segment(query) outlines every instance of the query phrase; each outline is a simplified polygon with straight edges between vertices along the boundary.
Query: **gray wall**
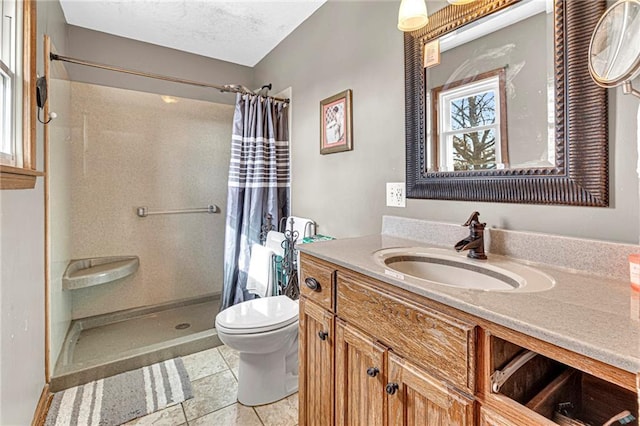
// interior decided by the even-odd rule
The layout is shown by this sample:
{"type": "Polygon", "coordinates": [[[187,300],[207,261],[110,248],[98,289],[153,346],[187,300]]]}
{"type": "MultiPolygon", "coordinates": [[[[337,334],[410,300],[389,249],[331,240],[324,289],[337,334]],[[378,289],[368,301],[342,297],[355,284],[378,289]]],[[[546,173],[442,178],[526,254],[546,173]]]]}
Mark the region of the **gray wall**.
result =
{"type": "MultiPolygon", "coordinates": [[[[254,90],[253,72],[252,68],[155,45],[69,25],[69,56],[80,59],[144,72],[169,76],[217,85],[232,84],[242,84],[254,90]]],[[[235,104],[235,95],[228,93],[222,93],[217,90],[147,78],[78,65],[70,64],[68,67],[71,80],[133,90],[170,95],[219,103],[235,104]]]]}
{"type": "MultiPolygon", "coordinates": [[[[34,190],[0,191],[0,292],[0,425],[30,425],[41,391],[45,383],[44,368],[44,344],[45,340],[44,319],[44,184],[42,177],[38,179],[34,190]]],[[[62,53],[66,48],[66,25],[58,1],[44,2],[37,3],[38,12],[37,67],[39,73],[43,75],[42,40],[44,34],[50,34],[62,53]]],[[[40,171],[43,167],[43,127],[38,123],[37,148],[37,166],[40,171]]]]}
{"type": "Polygon", "coordinates": [[[433,200],[407,200],[407,208],[385,208],[385,182],[405,181],[404,83],[403,34],[396,29],[398,2],[329,2],[318,10],[256,66],[255,80],[271,80],[276,90],[289,86],[293,88],[292,157],[292,208],[296,215],[314,218],[319,224],[318,232],[339,237],[378,233],[381,226],[381,217],[386,214],[456,223],[463,223],[474,209],[480,211],[482,220],[495,227],[632,243],[638,243],[638,179],[636,173],[636,125],[637,99],[622,95],[620,89],[610,90],[610,168],[611,208],[527,205],[433,200]],[[320,156],[319,151],[319,101],[348,88],[353,89],[353,151],[320,156]]]}

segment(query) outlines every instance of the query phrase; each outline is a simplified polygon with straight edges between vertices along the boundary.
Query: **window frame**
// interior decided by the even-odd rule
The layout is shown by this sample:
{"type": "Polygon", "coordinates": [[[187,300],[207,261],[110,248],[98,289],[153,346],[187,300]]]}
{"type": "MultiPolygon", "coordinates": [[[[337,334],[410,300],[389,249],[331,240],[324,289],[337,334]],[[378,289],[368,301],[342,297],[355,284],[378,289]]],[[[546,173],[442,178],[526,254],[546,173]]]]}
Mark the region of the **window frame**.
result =
{"type": "MultiPolygon", "coordinates": [[[[16,58],[21,58],[21,64],[14,77],[14,84],[22,84],[21,91],[15,90],[11,96],[21,96],[22,107],[13,107],[15,128],[20,130],[21,136],[15,140],[15,150],[21,154],[15,163],[10,165],[0,161],[0,189],[30,189],[35,187],[36,177],[44,174],[36,170],[36,117],[37,113],[36,96],[36,41],[37,35],[36,16],[36,0],[16,0],[17,7],[22,6],[21,28],[16,31],[21,31],[22,39],[16,50],[16,58]]],[[[15,133],[12,137],[16,137],[15,133]]]]}
{"type": "Polygon", "coordinates": [[[495,169],[504,168],[500,147],[501,135],[500,131],[501,119],[499,76],[494,76],[480,80],[477,80],[455,88],[451,88],[442,91],[438,94],[440,111],[443,111],[439,131],[439,145],[441,149],[439,161],[439,170],[455,171],[455,154],[454,141],[456,137],[464,139],[467,134],[476,133],[493,130],[494,134],[493,150],[495,169]],[[493,123],[469,127],[454,128],[453,109],[455,103],[473,97],[487,93],[492,93],[494,106],[493,123]]]}
{"type": "Polygon", "coordinates": [[[453,153],[451,153],[451,161],[448,161],[447,152],[442,152],[441,146],[445,146],[443,139],[451,138],[456,134],[460,134],[484,130],[488,128],[496,128],[496,138],[495,150],[496,160],[496,169],[486,169],[490,170],[509,168],[506,95],[506,68],[499,68],[467,78],[455,81],[432,89],[430,95],[432,107],[431,127],[432,147],[432,162],[437,171],[446,171],[454,173],[467,171],[457,171],[453,169],[453,153]],[[448,112],[441,104],[441,98],[446,97],[452,101],[467,96],[471,93],[488,92],[489,82],[497,81],[491,84],[497,87],[495,100],[496,108],[496,125],[484,126],[474,128],[446,131],[442,128],[445,121],[444,115],[448,112]],[[450,169],[448,163],[452,163],[450,169]],[[448,167],[443,170],[443,166],[448,167]]]}

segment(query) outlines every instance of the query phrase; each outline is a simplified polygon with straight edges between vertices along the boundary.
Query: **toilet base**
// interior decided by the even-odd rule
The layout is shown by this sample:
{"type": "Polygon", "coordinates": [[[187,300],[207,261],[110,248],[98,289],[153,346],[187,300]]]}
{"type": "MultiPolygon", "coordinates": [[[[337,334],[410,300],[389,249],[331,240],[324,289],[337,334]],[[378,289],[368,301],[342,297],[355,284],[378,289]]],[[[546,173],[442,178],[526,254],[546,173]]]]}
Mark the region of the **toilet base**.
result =
{"type": "Polygon", "coordinates": [[[238,401],[245,406],[254,406],[268,404],[282,399],[298,391],[297,338],[292,345],[284,350],[266,354],[239,353],[238,401]]]}

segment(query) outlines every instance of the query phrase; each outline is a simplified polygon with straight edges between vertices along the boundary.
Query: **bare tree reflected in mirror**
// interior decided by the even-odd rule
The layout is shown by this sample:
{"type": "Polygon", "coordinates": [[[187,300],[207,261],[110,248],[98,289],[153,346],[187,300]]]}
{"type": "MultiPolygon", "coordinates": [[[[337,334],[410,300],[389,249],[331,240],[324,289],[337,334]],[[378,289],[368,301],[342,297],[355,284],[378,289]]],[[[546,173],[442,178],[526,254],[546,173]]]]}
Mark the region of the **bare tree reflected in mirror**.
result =
{"type": "MultiPolygon", "coordinates": [[[[454,171],[496,169],[496,153],[495,149],[496,135],[492,128],[479,131],[467,132],[453,136],[453,155],[454,171]]],[[[458,99],[451,103],[452,107],[451,118],[454,130],[463,129],[472,129],[494,124],[496,120],[495,94],[492,90],[484,93],[458,99]]]]}

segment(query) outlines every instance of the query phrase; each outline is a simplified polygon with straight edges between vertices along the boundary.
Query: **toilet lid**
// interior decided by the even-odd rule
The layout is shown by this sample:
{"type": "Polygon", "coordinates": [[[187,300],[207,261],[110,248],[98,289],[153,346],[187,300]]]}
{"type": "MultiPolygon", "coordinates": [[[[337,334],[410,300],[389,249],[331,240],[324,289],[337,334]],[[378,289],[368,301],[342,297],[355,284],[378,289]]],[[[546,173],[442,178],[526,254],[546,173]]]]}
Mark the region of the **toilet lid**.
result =
{"type": "Polygon", "coordinates": [[[297,302],[292,300],[285,295],[255,299],[243,302],[230,307],[219,313],[216,318],[216,328],[221,329],[230,334],[246,334],[270,331],[284,327],[298,320],[298,316],[299,306],[297,302]]]}

